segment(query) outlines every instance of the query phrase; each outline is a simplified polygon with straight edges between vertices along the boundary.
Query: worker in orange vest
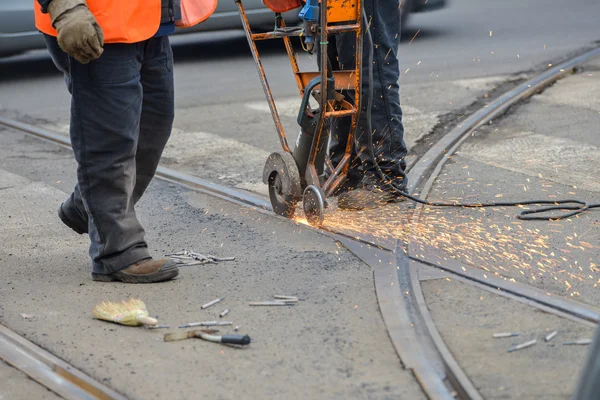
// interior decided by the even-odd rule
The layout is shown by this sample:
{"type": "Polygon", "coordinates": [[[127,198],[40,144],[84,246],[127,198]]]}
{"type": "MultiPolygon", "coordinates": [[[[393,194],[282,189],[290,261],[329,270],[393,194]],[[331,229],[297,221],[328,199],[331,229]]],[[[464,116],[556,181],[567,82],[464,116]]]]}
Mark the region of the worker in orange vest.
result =
{"type": "MultiPolygon", "coordinates": [[[[401,33],[401,0],[362,0],[362,8],[367,22],[364,26],[362,60],[363,73],[362,82],[362,109],[359,115],[356,134],[347,179],[333,194],[338,197],[337,205],[340,210],[358,210],[378,208],[387,204],[400,202],[406,199],[399,191],[406,192],[408,181],[406,173],[406,158],[408,151],[405,140],[399,86],[400,73],[398,55],[398,50],[401,33]],[[375,163],[369,150],[368,136],[372,137],[375,163]],[[366,112],[370,92],[372,96],[369,113],[366,112]]],[[[356,34],[352,32],[342,32],[330,36],[327,41],[328,57],[334,70],[354,70],[356,65],[356,34]]],[[[334,168],[344,159],[351,126],[351,117],[344,117],[333,120],[330,131],[329,158],[334,168]]],[[[265,5],[275,12],[285,12],[302,6],[302,0],[262,0],[265,5]]],[[[352,90],[342,90],[347,101],[354,103],[355,96],[352,90]]],[[[353,6],[352,2],[337,2],[343,6],[353,6]]],[[[325,168],[327,174],[332,172],[329,168],[325,168]]]]}
{"type": "Polygon", "coordinates": [[[77,165],[77,183],[71,195],[60,205],[58,213],[61,220],[79,234],[88,233],[91,242],[89,251],[92,261],[92,278],[97,281],[120,281],[130,283],[158,282],[172,279],[178,275],[178,267],[169,260],[152,258],[144,237],[145,232],[138,219],[134,207],[145,191],[154,175],[163,151],[171,133],[174,115],[173,57],[168,37],[177,27],[193,26],[209,17],[216,7],[216,0],[38,0],[35,9],[36,26],[44,34],[48,50],[57,68],[64,73],[68,89],[72,96],[71,109],[70,137],[77,165]]]}

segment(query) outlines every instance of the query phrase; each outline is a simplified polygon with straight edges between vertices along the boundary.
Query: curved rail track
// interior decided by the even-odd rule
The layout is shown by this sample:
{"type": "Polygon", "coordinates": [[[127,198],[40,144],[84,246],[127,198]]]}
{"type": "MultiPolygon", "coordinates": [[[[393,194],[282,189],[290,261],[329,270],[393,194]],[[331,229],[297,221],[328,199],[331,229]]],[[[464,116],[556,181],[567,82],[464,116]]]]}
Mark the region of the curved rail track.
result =
{"type": "MultiPolygon", "coordinates": [[[[447,260],[434,248],[416,248],[413,243],[363,236],[359,239],[350,232],[320,231],[344,244],[349,250],[374,269],[374,282],[381,313],[391,340],[405,368],[411,370],[429,399],[458,399],[480,400],[482,396],[461,368],[443,341],[427,308],[417,273],[421,264],[444,271],[459,280],[530,305],[551,313],[591,326],[600,322],[600,311],[590,306],[549,294],[527,285],[496,277],[484,277],[483,270],[452,260],[447,260]]],[[[600,48],[595,48],[550,69],[504,94],[463,121],[434,144],[409,172],[409,191],[426,198],[442,168],[449,158],[474,130],[506,112],[510,107],[541,91],[559,79],[573,72],[575,68],[600,55],[600,48]]],[[[122,399],[120,395],[0,325],[0,357],[42,384],[66,398],[78,398],[122,399]]],[[[156,174],[160,178],[232,202],[252,207],[261,212],[271,213],[270,203],[265,199],[246,192],[223,186],[160,166],[156,174]]],[[[63,135],[17,121],[0,117],[0,124],[70,148],[70,141],[63,135]]],[[[412,218],[417,220],[422,217],[423,205],[416,205],[412,218]]]]}

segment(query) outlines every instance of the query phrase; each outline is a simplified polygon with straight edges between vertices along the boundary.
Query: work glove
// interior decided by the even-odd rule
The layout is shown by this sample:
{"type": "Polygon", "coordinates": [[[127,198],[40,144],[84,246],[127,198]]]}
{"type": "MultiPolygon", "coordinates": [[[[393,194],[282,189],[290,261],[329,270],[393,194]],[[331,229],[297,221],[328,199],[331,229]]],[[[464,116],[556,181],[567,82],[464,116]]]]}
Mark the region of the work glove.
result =
{"type": "Polygon", "coordinates": [[[60,47],[63,51],[81,63],[86,64],[93,60],[97,59],[103,53],[104,37],[103,32],[96,19],[87,6],[85,0],[52,0],[48,7],[48,11],[52,20],[52,24],[58,33],[57,41],[60,47]]]}

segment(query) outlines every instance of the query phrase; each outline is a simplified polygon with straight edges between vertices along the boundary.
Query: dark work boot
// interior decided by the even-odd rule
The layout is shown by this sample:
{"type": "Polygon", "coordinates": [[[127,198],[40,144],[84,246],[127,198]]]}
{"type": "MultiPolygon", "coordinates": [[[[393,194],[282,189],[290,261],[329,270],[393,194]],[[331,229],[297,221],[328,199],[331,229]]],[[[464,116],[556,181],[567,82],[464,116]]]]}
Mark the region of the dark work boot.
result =
{"type": "Polygon", "coordinates": [[[379,180],[369,174],[364,177],[359,187],[353,190],[340,194],[338,198],[338,207],[342,210],[352,210],[356,211],[381,207],[389,203],[403,202],[406,198],[400,194],[388,184],[383,183],[379,180]]]}
{"type": "Polygon", "coordinates": [[[70,208],[69,199],[60,205],[58,211],[58,215],[62,222],[74,231],[79,234],[88,233],[88,226],[87,219],[82,218],[80,214],[71,207],[70,208]]]}
{"type": "Polygon", "coordinates": [[[124,269],[107,275],[92,273],[93,280],[105,282],[118,281],[129,283],[152,283],[166,281],[175,278],[178,274],[179,270],[174,261],[162,259],[156,260],[148,258],[137,262],[124,269]]]}

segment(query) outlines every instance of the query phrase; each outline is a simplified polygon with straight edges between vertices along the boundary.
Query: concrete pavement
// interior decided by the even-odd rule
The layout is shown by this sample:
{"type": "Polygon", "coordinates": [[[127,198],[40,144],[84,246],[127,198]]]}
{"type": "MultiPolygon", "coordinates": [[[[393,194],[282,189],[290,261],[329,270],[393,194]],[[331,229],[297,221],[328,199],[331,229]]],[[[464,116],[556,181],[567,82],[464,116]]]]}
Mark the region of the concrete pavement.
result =
{"type": "MultiPolygon", "coordinates": [[[[130,398],[185,398],[208,395],[219,398],[418,398],[424,397],[412,375],[403,370],[382,323],[374,295],[371,270],[329,238],[290,221],[245,209],[156,180],[140,205],[140,213],[156,256],[185,248],[225,256],[236,256],[236,261],[210,266],[184,268],[176,281],[158,285],[136,286],[94,283],[89,279],[86,236],[77,236],[57,220],[54,210],[75,182],[71,152],[6,129],[0,135],[0,204],[2,208],[0,261],[10,266],[0,293],[0,322],[130,398]],[[90,308],[104,298],[119,300],[131,296],[144,298],[152,314],[173,327],[184,322],[215,319],[222,308],[231,308],[229,317],[255,340],[249,349],[237,350],[195,340],[177,343],[162,343],[162,332],[119,326],[91,319],[90,308]],[[308,299],[291,309],[250,308],[247,301],[266,299],[277,292],[302,295],[308,299]],[[223,304],[202,312],[199,306],[210,299],[225,296],[223,304]],[[20,313],[33,314],[33,319],[22,319],[20,313]]],[[[430,198],[469,200],[580,197],[599,202],[597,164],[600,105],[598,96],[600,61],[587,64],[578,74],[562,80],[467,141],[445,167],[430,198]]],[[[527,398],[566,399],[571,394],[586,353],[586,346],[562,346],[563,342],[591,337],[593,329],[462,283],[439,273],[421,277],[425,299],[444,341],[486,399],[527,398]],[[534,338],[539,341],[535,347],[507,354],[508,347],[534,338]],[[496,341],[490,335],[502,331],[520,332],[520,337],[496,341]],[[552,343],[543,343],[543,336],[554,329],[560,333],[552,343]]],[[[596,263],[600,236],[597,210],[564,222],[522,222],[514,219],[515,209],[431,210],[426,214],[429,230],[416,230],[403,237],[432,244],[459,260],[560,295],[598,306],[596,263]]],[[[406,204],[379,209],[375,214],[333,211],[332,222],[351,221],[373,234],[398,234],[402,220],[390,218],[410,214],[406,204]]],[[[44,390],[5,367],[0,372],[14,383],[5,398],[30,398],[30,392],[44,390]],[[14,390],[20,378],[25,392],[14,390]]]]}
{"type": "MultiPolygon", "coordinates": [[[[444,168],[430,195],[430,199],[459,200],[473,202],[539,199],[581,198],[594,203],[600,203],[600,68],[600,59],[583,66],[578,74],[565,78],[500,119],[482,128],[464,143],[444,168]]],[[[438,279],[422,283],[425,298],[445,342],[486,399],[568,399],[573,392],[586,356],[587,346],[563,346],[563,342],[594,337],[592,329],[453,280],[438,279]],[[538,345],[509,355],[509,346],[537,338],[538,345]],[[493,332],[521,332],[518,338],[498,340],[490,338],[493,332]],[[542,338],[555,329],[560,333],[548,344],[542,338]]],[[[445,249],[446,255],[478,268],[537,287],[553,295],[563,296],[596,306],[600,306],[598,261],[600,252],[600,210],[591,211],[571,219],[560,221],[519,221],[514,217],[519,208],[490,208],[484,209],[430,209],[426,220],[452,229],[439,229],[438,248],[445,249]]]]}
{"type": "MultiPolygon", "coordinates": [[[[185,269],[177,281],[144,287],[90,282],[86,240],[61,225],[54,212],[74,184],[72,154],[19,133],[0,130],[0,262],[10,266],[0,288],[0,322],[131,398],[185,398],[208,395],[217,398],[423,398],[414,378],[402,368],[382,324],[373,290],[372,271],[330,239],[300,226],[156,181],[139,207],[155,256],[186,248],[222,256],[235,256],[237,261],[185,269]],[[200,341],[162,343],[162,332],[117,326],[91,319],[90,309],[102,299],[123,299],[129,296],[142,296],[152,313],[171,326],[195,320],[214,319],[221,309],[200,311],[201,303],[225,295],[223,306],[232,309],[229,317],[255,340],[249,349],[236,350],[200,341]],[[277,292],[300,294],[308,300],[290,309],[248,308],[247,301],[265,299],[277,292]],[[22,319],[21,312],[34,315],[34,319],[22,319]]],[[[588,64],[582,73],[560,82],[506,118],[480,130],[447,165],[430,198],[439,199],[502,199],[581,197],[598,202],[599,64],[588,64]]],[[[579,2],[568,21],[587,29],[556,29],[554,22],[562,12],[556,1],[546,19],[531,19],[541,5],[528,4],[517,20],[528,29],[507,30],[513,19],[480,20],[474,10],[471,17],[479,22],[454,31],[443,13],[414,17],[428,27],[419,34],[405,60],[403,96],[407,134],[412,145],[430,132],[444,114],[458,112],[508,78],[506,72],[521,71],[588,43],[596,4],[579,2]]],[[[590,329],[437,276],[422,285],[426,300],[444,340],[486,398],[568,398],[587,347],[562,347],[562,341],[592,336],[590,329]],[[490,341],[492,331],[518,330],[529,339],[550,329],[559,329],[558,343],[505,355],[507,342],[490,341]]],[[[598,306],[597,269],[600,228],[597,210],[572,221],[547,223],[515,221],[514,210],[431,210],[428,214],[429,229],[408,234],[402,220],[407,214],[406,204],[391,208],[394,215],[355,213],[352,222],[344,212],[334,223],[353,223],[380,235],[398,234],[438,246],[461,260],[552,292],[598,306]],[[502,239],[505,246],[488,247],[489,239],[502,239]]],[[[190,45],[180,47],[178,115],[177,127],[162,164],[230,185],[264,193],[264,184],[257,182],[267,153],[278,146],[250,58],[222,57],[222,45],[190,45]],[[222,90],[231,76],[242,77],[233,85],[238,91],[222,90]],[[217,77],[207,80],[200,75],[202,70],[216,71],[217,77]]],[[[3,66],[0,89],[1,113],[65,132],[68,103],[63,83],[46,61],[3,66]]],[[[6,398],[29,399],[45,390],[0,364],[0,394],[6,398]],[[3,379],[13,383],[7,392],[3,379]]],[[[295,89],[287,85],[278,94],[285,122],[291,130],[296,107],[295,89]]],[[[275,54],[268,55],[278,82],[289,81],[287,65],[275,54]]],[[[518,10],[513,1],[501,6],[485,3],[486,16],[497,6],[507,15],[518,10]]],[[[451,15],[466,15],[459,7],[451,15]]]]}
{"type": "MultiPolygon", "coordinates": [[[[155,181],[137,208],[153,253],[156,257],[185,248],[221,256],[235,256],[237,260],[213,265],[182,268],[178,280],[156,285],[133,285],[91,282],[86,236],[78,236],[59,221],[55,210],[73,185],[75,167],[71,152],[16,132],[0,131],[0,255],[3,277],[0,289],[1,323],[131,399],[183,399],[209,396],[216,399],[275,398],[305,399],[314,398],[423,399],[422,391],[411,373],[403,369],[382,322],[373,288],[372,270],[326,236],[292,222],[155,181]],[[218,314],[226,308],[231,310],[227,317],[254,341],[249,348],[240,350],[198,340],[164,344],[163,333],[175,331],[177,325],[195,321],[219,319],[218,314]],[[173,328],[166,331],[126,327],[92,319],[91,308],[102,299],[123,300],[131,296],[143,298],[151,314],[173,328]],[[248,301],[268,300],[275,294],[293,294],[307,298],[295,307],[249,307],[248,301]],[[216,297],[226,297],[221,304],[201,311],[200,306],[216,297]],[[20,317],[22,313],[34,315],[30,320],[20,317]]],[[[8,391],[5,398],[30,399],[32,393],[8,391]]],[[[233,332],[232,327],[222,327],[221,332],[233,332]]]]}
{"type": "MultiPolygon", "coordinates": [[[[448,7],[439,11],[412,15],[408,32],[400,45],[401,91],[407,139],[411,148],[420,139],[432,132],[450,114],[456,122],[475,99],[488,95],[493,87],[517,74],[538,70],[599,39],[596,18],[600,4],[589,0],[560,1],[537,0],[523,1],[462,0],[448,2],[448,7]]],[[[264,186],[257,177],[268,154],[280,148],[272,121],[268,113],[259,79],[243,32],[212,32],[214,33],[174,37],[176,100],[176,129],[162,164],[206,178],[264,194],[264,186]],[[247,160],[247,169],[240,171],[241,160],[247,160]],[[219,155],[217,162],[207,161],[207,154],[214,158],[219,155]]],[[[0,114],[15,117],[55,130],[63,130],[67,127],[70,99],[63,80],[45,52],[41,52],[0,60],[0,114]]],[[[299,96],[282,43],[271,42],[260,45],[262,58],[278,104],[284,110],[283,121],[291,141],[295,140],[297,133],[295,118],[299,96]]],[[[315,60],[302,54],[302,65],[316,71],[315,60]]]]}
{"type": "MultiPolygon", "coordinates": [[[[443,170],[430,196],[431,199],[474,201],[516,201],[524,199],[545,199],[581,198],[594,203],[600,202],[600,171],[598,161],[600,157],[600,86],[599,59],[585,65],[579,74],[561,80],[540,95],[536,95],[509,115],[484,127],[462,145],[443,170]]],[[[568,220],[548,222],[543,221],[525,222],[514,218],[519,209],[511,208],[496,210],[489,208],[485,210],[471,209],[455,209],[435,210],[450,223],[467,228],[469,223],[478,224],[494,237],[503,237],[508,241],[496,250],[489,248],[481,248],[481,258],[472,260],[482,266],[557,294],[571,296],[589,304],[600,305],[600,298],[596,286],[599,276],[597,267],[600,244],[600,213],[596,210],[568,220]],[[527,236],[532,241],[517,246],[517,240],[527,236]],[[494,261],[493,256],[504,256],[504,263],[494,261]],[[514,245],[515,251],[510,252],[509,245],[514,245]]]]}

